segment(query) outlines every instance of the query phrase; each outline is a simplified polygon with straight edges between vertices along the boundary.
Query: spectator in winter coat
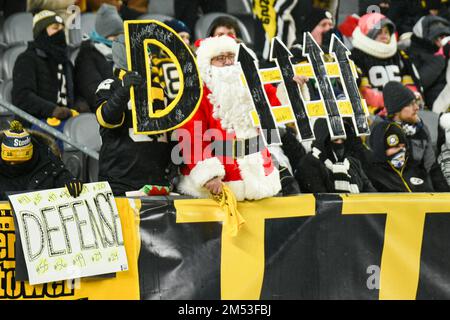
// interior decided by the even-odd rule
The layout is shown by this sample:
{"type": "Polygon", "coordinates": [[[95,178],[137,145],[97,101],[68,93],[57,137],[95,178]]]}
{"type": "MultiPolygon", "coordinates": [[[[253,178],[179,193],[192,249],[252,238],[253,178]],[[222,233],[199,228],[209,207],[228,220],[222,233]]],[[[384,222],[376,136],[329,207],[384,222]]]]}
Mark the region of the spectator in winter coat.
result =
{"type": "MultiPolygon", "coordinates": [[[[133,131],[132,114],[130,99],[130,89],[133,85],[135,90],[143,90],[147,84],[137,72],[128,72],[124,36],[120,35],[113,43],[112,50],[114,65],[113,78],[104,80],[97,88],[97,109],[96,114],[100,127],[100,132],[102,139],[102,145],[99,157],[99,180],[108,181],[115,196],[124,196],[126,192],[139,190],[147,187],[152,195],[169,193],[170,185],[168,174],[171,161],[171,147],[166,133],[154,135],[135,135],[133,131]]],[[[158,94],[152,94],[153,99],[152,104],[155,111],[165,109],[163,100],[156,98],[163,95],[161,89],[158,94]]]]}
{"type": "Polygon", "coordinates": [[[384,106],[384,102],[382,90],[385,84],[390,81],[395,81],[400,82],[407,86],[413,91],[417,91],[412,74],[412,67],[397,48],[397,41],[395,35],[395,25],[383,15],[378,13],[370,13],[363,16],[359,19],[358,26],[353,32],[353,48],[351,57],[358,68],[359,75],[360,91],[368,106],[371,113],[377,113],[383,110],[384,106]]]}
{"type": "Polygon", "coordinates": [[[359,160],[349,155],[344,139],[331,139],[327,122],[325,118],[318,118],[314,125],[314,131],[316,139],[313,143],[311,152],[302,158],[298,169],[296,173],[296,177],[302,191],[306,193],[349,193],[376,192],[376,190],[372,185],[365,173],[359,160]]]}
{"type": "MultiPolygon", "coordinates": [[[[407,142],[407,149],[409,157],[408,161],[410,165],[423,170],[430,177],[432,186],[435,191],[442,192],[449,192],[450,188],[446,181],[438,164],[436,158],[433,148],[429,130],[418,115],[419,106],[417,105],[416,98],[413,92],[398,82],[390,82],[383,88],[383,93],[385,97],[386,107],[388,112],[387,121],[395,122],[403,129],[407,142]]],[[[372,135],[370,139],[372,146],[372,135]]]]}
{"type": "Polygon", "coordinates": [[[443,37],[450,35],[450,25],[448,21],[440,17],[434,16],[427,16],[420,19],[414,27],[413,34],[411,40],[411,45],[407,51],[413,64],[417,69],[424,92],[425,105],[431,109],[435,101],[446,85],[446,68],[447,62],[445,56],[441,55],[436,55],[442,45],[440,41],[443,37]]]}
{"type": "Polygon", "coordinates": [[[103,80],[108,79],[112,77],[113,64],[112,57],[112,42],[118,35],[123,33],[123,22],[114,6],[106,4],[102,4],[96,15],[95,30],[90,34],[90,39],[83,42],[75,62],[75,81],[81,95],[88,103],[91,111],[95,113],[96,107],[96,98],[95,93],[98,86],[103,80]]]}
{"type": "Polygon", "coordinates": [[[45,135],[38,132],[29,132],[23,129],[22,124],[17,121],[12,121],[10,125],[10,129],[0,133],[1,150],[0,167],[0,201],[7,200],[7,192],[30,191],[58,188],[66,186],[71,196],[76,197],[80,194],[83,188],[82,182],[73,177],[71,173],[67,170],[59,157],[59,152],[54,142],[45,135]]]}
{"type": "MultiPolygon", "coordinates": [[[[242,86],[240,79],[240,67],[235,64],[235,58],[239,46],[233,38],[224,35],[219,37],[212,37],[202,40],[196,54],[201,77],[205,84],[200,105],[194,116],[177,132],[182,150],[184,165],[181,171],[182,175],[178,188],[182,193],[201,198],[207,198],[212,194],[221,194],[224,183],[232,190],[238,201],[245,200],[256,200],[276,195],[281,190],[280,175],[278,170],[275,166],[273,157],[265,145],[258,129],[253,126],[250,114],[254,107],[253,102],[248,90],[242,86]],[[215,144],[207,143],[208,137],[215,139],[215,144]],[[245,145],[252,146],[246,149],[245,145]]],[[[275,87],[265,85],[266,93],[271,105],[279,105],[275,87]]]]}
{"type": "Polygon", "coordinates": [[[406,136],[401,126],[396,121],[384,121],[377,124],[373,129],[371,135],[370,144],[373,154],[373,162],[370,169],[367,173],[375,188],[380,192],[434,192],[429,176],[424,168],[415,165],[411,158],[411,150],[406,136]]]}
{"type": "MultiPolygon", "coordinates": [[[[80,112],[88,111],[88,107],[84,101],[77,98],[77,94],[73,78],[73,66],[68,56],[62,18],[50,11],[44,10],[34,16],[33,23],[33,29],[34,41],[29,43],[27,50],[18,56],[13,71],[13,81],[12,98],[13,104],[37,118],[62,131],[65,120],[80,112]]],[[[59,142],[60,149],[63,144],[59,142]]]]}

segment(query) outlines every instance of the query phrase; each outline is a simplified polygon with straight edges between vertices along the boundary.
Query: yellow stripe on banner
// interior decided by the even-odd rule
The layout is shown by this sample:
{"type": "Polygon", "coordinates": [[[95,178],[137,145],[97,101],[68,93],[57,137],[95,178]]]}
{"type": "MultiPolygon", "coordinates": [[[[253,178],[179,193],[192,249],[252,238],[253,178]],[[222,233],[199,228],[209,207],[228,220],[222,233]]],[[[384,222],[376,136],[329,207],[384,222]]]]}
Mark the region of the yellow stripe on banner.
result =
{"type": "MultiPolygon", "coordinates": [[[[265,219],[314,216],[315,212],[315,199],[313,195],[302,195],[293,197],[275,198],[270,198],[257,201],[248,201],[238,202],[238,209],[246,222],[242,227],[236,237],[231,237],[227,225],[223,225],[222,234],[221,269],[221,299],[259,299],[261,292],[264,275],[265,261],[264,251],[265,219]],[[298,203],[302,203],[301,209],[298,208],[298,203]]],[[[197,200],[175,200],[174,204],[177,212],[176,223],[184,223],[225,221],[224,214],[214,200],[204,199],[197,200]]]]}
{"type": "Polygon", "coordinates": [[[343,215],[356,214],[387,214],[386,220],[384,242],[380,270],[380,283],[379,298],[383,300],[390,300],[395,299],[410,300],[416,298],[419,279],[421,253],[424,224],[426,214],[450,212],[450,203],[446,194],[415,194],[414,198],[405,194],[388,195],[384,194],[374,195],[343,195],[343,215]]]}

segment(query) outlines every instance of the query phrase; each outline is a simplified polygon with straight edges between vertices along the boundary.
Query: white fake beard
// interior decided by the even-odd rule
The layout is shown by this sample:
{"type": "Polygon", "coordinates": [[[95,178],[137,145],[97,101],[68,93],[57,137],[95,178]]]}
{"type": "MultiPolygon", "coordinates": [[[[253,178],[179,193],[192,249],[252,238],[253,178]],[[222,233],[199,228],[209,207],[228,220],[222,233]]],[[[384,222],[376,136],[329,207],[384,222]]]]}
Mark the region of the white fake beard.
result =
{"type": "Polygon", "coordinates": [[[243,86],[240,76],[241,72],[239,65],[234,65],[225,67],[217,67],[211,66],[205,81],[212,93],[208,97],[214,107],[212,116],[216,119],[220,119],[222,127],[230,133],[235,133],[237,138],[246,139],[258,135],[257,130],[253,125],[251,118],[250,113],[254,109],[253,102],[248,89],[243,86]]]}

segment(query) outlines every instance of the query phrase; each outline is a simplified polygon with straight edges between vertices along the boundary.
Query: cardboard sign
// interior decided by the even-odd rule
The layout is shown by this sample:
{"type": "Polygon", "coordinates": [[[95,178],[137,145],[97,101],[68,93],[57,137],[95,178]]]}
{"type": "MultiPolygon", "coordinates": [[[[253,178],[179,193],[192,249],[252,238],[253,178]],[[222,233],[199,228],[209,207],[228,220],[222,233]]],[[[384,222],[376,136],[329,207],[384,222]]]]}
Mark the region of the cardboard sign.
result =
{"type": "Polygon", "coordinates": [[[19,234],[25,261],[28,273],[29,283],[33,285],[42,283],[104,274],[128,270],[128,265],[119,215],[110,186],[107,182],[85,184],[81,195],[77,198],[71,197],[66,188],[51,189],[9,196],[10,201],[15,213],[16,230],[19,234]]]}
{"type": "Polygon", "coordinates": [[[133,128],[135,134],[151,135],[171,131],[181,126],[191,119],[200,104],[203,89],[199,74],[197,64],[193,54],[177,33],[167,25],[155,20],[129,20],[124,23],[128,69],[139,73],[147,80],[147,90],[135,90],[132,86],[130,93],[130,98],[132,106],[133,128]],[[151,91],[151,67],[148,55],[150,44],[165,51],[173,62],[179,78],[179,88],[173,101],[163,110],[153,110],[151,91]]]}

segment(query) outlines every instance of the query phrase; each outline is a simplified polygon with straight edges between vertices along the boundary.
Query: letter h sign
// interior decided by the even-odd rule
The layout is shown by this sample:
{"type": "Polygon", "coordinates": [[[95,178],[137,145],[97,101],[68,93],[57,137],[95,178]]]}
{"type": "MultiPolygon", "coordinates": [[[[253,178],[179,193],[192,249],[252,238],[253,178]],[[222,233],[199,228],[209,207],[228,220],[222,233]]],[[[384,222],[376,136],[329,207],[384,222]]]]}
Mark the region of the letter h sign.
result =
{"type": "Polygon", "coordinates": [[[258,69],[254,59],[244,44],[240,44],[237,60],[240,64],[243,72],[243,85],[247,87],[253,99],[255,109],[251,114],[254,126],[261,127],[266,144],[282,144],[276,124],[289,123],[294,123],[301,141],[315,140],[311,119],[323,117],[327,120],[332,139],[346,138],[342,117],[351,117],[357,136],[361,136],[370,134],[367,118],[368,114],[366,103],[360,96],[356,82],[357,73],[353,61],[348,58],[350,52],[334,34],[330,46],[330,54],[335,62],[324,62],[324,53],[309,33],[304,33],[303,55],[308,59],[308,63],[292,64],[291,60],[292,54],[278,38],[272,38],[270,54],[270,60],[276,63],[277,67],[266,69],[258,69]],[[271,108],[263,86],[269,83],[280,83],[284,83],[290,104],[271,108]],[[301,92],[297,83],[292,80],[295,75],[302,75],[316,80],[320,97],[320,100],[312,101],[306,101],[301,92]],[[332,85],[331,78],[340,78],[345,96],[345,100],[337,100],[332,85]],[[269,136],[269,132],[276,132],[275,136],[269,136]]]}

